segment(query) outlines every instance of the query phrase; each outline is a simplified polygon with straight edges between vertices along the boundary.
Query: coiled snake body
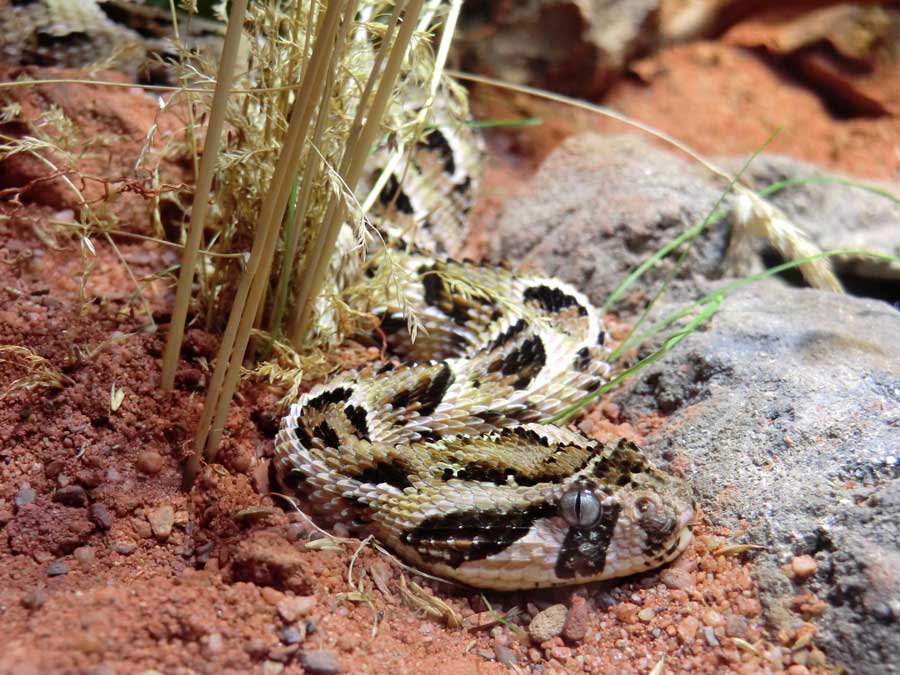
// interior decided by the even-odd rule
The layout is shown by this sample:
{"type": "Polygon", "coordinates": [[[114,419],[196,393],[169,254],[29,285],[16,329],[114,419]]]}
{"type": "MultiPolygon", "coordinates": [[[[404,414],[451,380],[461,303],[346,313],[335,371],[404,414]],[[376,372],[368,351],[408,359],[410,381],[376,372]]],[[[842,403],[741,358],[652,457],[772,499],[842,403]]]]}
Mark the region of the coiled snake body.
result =
{"type": "MultiPolygon", "coordinates": [[[[437,575],[480,587],[510,589],[560,585],[617,577],[652,569],[676,557],[690,541],[694,507],[687,484],[652,467],[634,444],[623,440],[602,444],[567,429],[543,423],[601,384],[610,369],[603,359],[603,327],[596,311],[582,294],[559,280],[516,273],[502,266],[446,260],[401,246],[389,254],[408,273],[400,291],[370,298],[394,353],[410,363],[361,375],[349,371],[301,396],[284,418],[276,441],[275,471],[287,490],[303,496],[306,508],[327,522],[341,521],[362,533],[371,533],[411,563],[437,575]],[[410,309],[421,318],[424,330],[413,344],[402,315],[410,309]]],[[[137,33],[115,22],[120,12],[129,17],[130,4],[121,0],[38,0],[23,4],[0,0],[8,39],[0,42],[0,51],[13,61],[80,65],[120,44],[142,40],[137,33]]],[[[421,230],[446,239],[466,208],[473,154],[465,140],[434,128],[420,149],[416,170],[395,175],[385,200],[421,230]]],[[[374,253],[365,272],[372,275],[389,250],[374,253]]]]}
{"type": "Polygon", "coordinates": [[[411,344],[397,300],[385,297],[377,310],[395,353],[414,362],[361,375],[351,371],[313,389],[290,407],[276,440],[276,469],[285,488],[303,496],[307,508],[327,522],[343,521],[360,532],[373,534],[412,564],[440,576],[484,588],[515,589],[570,584],[627,575],[651,569],[677,557],[690,540],[695,508],[686,483],[654,468],[633,444],[622,439],[603,444],[561,427],[540,422],[562,411],[604,381],[609,367],[602,359],[604,331],[596,311],[582,294],[559,280],[515,273],[501,266],[440,260],[415,251],[402,260],[412,274],[401,295],[424,320],[427,334],[411,344]]]}

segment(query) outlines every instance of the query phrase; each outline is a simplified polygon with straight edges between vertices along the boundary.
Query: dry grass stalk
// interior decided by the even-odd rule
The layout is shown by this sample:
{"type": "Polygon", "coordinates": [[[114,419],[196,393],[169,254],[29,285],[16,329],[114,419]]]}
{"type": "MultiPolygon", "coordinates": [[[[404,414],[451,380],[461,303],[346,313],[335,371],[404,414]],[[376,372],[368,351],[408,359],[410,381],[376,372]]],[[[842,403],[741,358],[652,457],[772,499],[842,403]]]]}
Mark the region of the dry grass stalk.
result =
{"type": "Polygon", "coordinates": [[[232,308],[222,347],[219,352],[207,402],[195,440],[195,450],[199,450],[200,440],[205,440],[205,455],[209,461],[215,458],[229,404],[238,383],[243,360],[258,307],[267,286],[277,240],[278,228],[287,206],[292,176],[296,173],[302,146],[308,131],[317,96],[324,83],[327,59],[334,46],[339,17],[350,22],[350,7],[355,4],[351,1],[329,3],[324,16],[320,33],[316,40],[308,70],[305,74],[295,102],[291,120],[257,226],[257,237],[232,308]],[[213,398],[213,392],[218,394],[211,428],[206,427],[207,410],[213,398]],[[213,384],[223,380],[220,391],[213,391],[213,384]],[[231,344],[225,339],[236,333],[231,344]],[[225,359],[230,351],[226,368],[225,359]]]}
{"type": "Polygon", "coordinates": [[[190,225],[186,243],[182,253],[181,264],[171,322],[163,360],[161,381],[163,390],[172,390],[182,341],[187,313],[191,297],[191,289],[209,203],[209,196],[216,167],[226,113],[226,105],[233,81],[247,0],[233,0],[210,112],[210,116],[192,204],[190,225]]]}
{"type": "Polygon", "coordinates": [[[0,394],[0,401],[20,390],[32,390],[38,388],[60,389],[74,384],[74,381],[59,370],[48,360],[26,347],[15,345],[0,345],[0,364],[6,364],[26,370],[26,374],[12,381],[0,394]]]}

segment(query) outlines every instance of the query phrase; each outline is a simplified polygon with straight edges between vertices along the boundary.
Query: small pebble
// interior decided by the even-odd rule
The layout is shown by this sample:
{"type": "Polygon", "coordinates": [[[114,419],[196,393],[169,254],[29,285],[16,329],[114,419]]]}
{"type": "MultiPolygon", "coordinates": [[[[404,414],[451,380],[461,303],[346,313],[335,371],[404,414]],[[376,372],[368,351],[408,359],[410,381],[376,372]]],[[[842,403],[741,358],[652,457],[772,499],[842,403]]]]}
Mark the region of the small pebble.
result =
{"type": "Polygon", "coordinates": [[[513,650],[506,646],[499,644],[494,644],[493,648],[497,661],[502,664],[509,667],[517,665],[517,655],[513,650]]]}
{"type": "Polygon", "coordinates": [[[660,574],[660,581],[671,589],[682,590],[687,590],[693,587],[694,583],[693,577],[688,571],[678,568],[669,567],[663,570],[660,574]]]}
{"type": "Polygon", "coordinates": [[[803,581],[815,574],[817,567],[815,559],[808,555],[801,555],[793,558],[791,562],[791,569],[794,579],[798,581],[803,581]]]}
{"type": "Polygon", "coordinates": [[[137,549],[137,545],[132,539],[125,539],[123,540],[114,541],[111,545],[112,550],[122,555],[130,555],[137,549]]]}
{"type": "Polygon", "coordinates": [[[172,505],[164,505],[150,511],[147,515],[147,519],[149,522],[154,535],[157,540],[161,542],[167,540],[171,534],[174,523],[175,514],[172,505]]]}
{"type": "Polygon", "coordinates": [[[558,636],[562,633],[567,618],[568,610],[564,604],[556,604],[540,612],[533,618],[528,627],[528,631],[534,642],[539,644],[558,636]]]}
{"type": "Polygon", "coordinates": [[[584,598],[576,595],[572,599],[571,605],[568,610],[563,630],[563,637],[570,642],[575,643],[583,641],[587,633],[589,620],[589,614],[587,604],[584,598]]]}
{"type": "Polygon", "coordinates": [[[69,569],[65,562],[60,560],[50,561],[47,567],[47,576],[52,577],[64,575],[68,573],[69,569]]]}
{"type": "Polygon", "coordinates": [[[332,652],[323,650],[316,650],[314,651],[301,651],[299,657],[300,662],[306,672],[322,675],[333,675],[339,673],[341,669],[337,661],[335,656],[332,652]]]}
{"type": "Polygon", "coordinates": [[[735,637],[745,639],[749,628],[748,620],[743,616],[732,614],[726,616],[725,627],[725,634],[730,637],[735,637]]]}
{"type": "Polygon", "coordinates": [[[89,514],[90,519],[99,529],[108,530],[112,527],[113,518],[106,506],[101,503],[94,503],[90,505],[89,514]]]}
{"type": "Polygon", "coordinates": [[[695,638],[700,626],[699,620],[692,616],[686,616],[680,621],[676,627],[676,630],[680,639],[684,643],[692,642],[695,638]]]}
{"type": "Polygon", "coordinates": [[[147,539],[153,536],[153,531],[151,525],[145,518],[136,517],[131,519],[132,527],[136,536],[141,539],[147,539]]]}
{"type": "Polygon", "coordinates": [[[641,621],[646,623],[652,621],[656,615],[656,611],[652,608],[643,608],[638,614],[638,619],[641,621]]]}
{"type": "Polygon", "coordinates": [[[283,593],[272,587],[268,586],[263,586],[260,592],[262,598],[268,605],[276,606],[285,597],[283,593]]]}
{"type": "Polygon", "coordinates": [[[809,670],[805,666],[796,664],[789,667],[786,671],[788,675],[809,675],[809,670]]]}
{"type": "Polygon", "coordinates": [[[221,652],[224,647],[224,640],[221,634],[217,633],[213,633],[205,638],[205,648],[209,653],[214,654],[221,652]]]}
{"type": "Polygon", "coordinates": [[[24,486],[18,490],[14,498],[14,503],[17,510],[22,508],[34,502],[38,493],[29,486],[24,486]]]}
{"type": "Polygon", "coordinates": [[[154,475],[160,472],[163,466],[164,460],[161,454],[155,451],[149,450],[140,453],[136,461],[136,465],[139,471],[148,475],[154,475]]]}
{"type": "Polygon", "coordinates": [[[41,587],[35,587],[27,593],[22,599],[22,603],[26,608],[34,610],[38,609],[44,605],[48,599],[48,595],[45,589],[41,587]]]}
{"type": "Polygon", "coordinates": [[[316,604],[316,600],[315,596],[294,596],[285,598],[278,603],[277,608],[278,613],[285,622],[292,623],[307,615],[312,611],[316,604]]]}
{"type": "Polygon", "coordinates": [[[725,625],[725,620],[720,613],[712,609],[705,609],[702,614],[702,620],[705,625],[715,627],[725,625]]]}
{"type": "Polygon", "coordinates": [[[293,659],[299,648],[299,645],[279,645],[269,649],[268,654],[269,659],[279,662],[285,663],[293,659]]]}
{"type": "Polygon", "coordinates": [[[283,671],[285,667],[282,663],[276,661],[270,660],[266,660],[263,665],[263,675],[280,675],[283,671]]]}
{"type": "Polygon", "coordinates": [[[79,484],[88,489],[92,489],[97,487],[103,483],[103,475],[100,471],[88,469],[82,469],[76,473],[75,479],[79,484]]]}
{"type": "Polygon", "coordinates": [[[563,646],[555,646],[550,649],[550,654],[551,658],[556,659],[560,661],[565,661],[572,657],[572,652],[571,648],[563,646]]]}
{"type": "Polygon", "coordinates": [[[626,602],[615,604],[611,609],[611,611],[616,618],[623,623],[628,624],[632,624],[636,622],[638,613],[640,611],[638,606],[632,603],[626,602]]]}
{"type": "Polygon", "coordinates": [[[74,555],[81,565],[87,568],[95,562],[95,556],[94,549],[89,546],[82,546],[74,549],[74,555]]]}
{"type": "Polygon", "coordinates": [[[268,653],[269,647],[265,640],[258,638],[253,638],[242,646],[243,651],[248,654],[251,658],[260,659],[268,653]]]}
{"type": "Polygon", "coordinates": [[[303,637],[300,630],[291,624],[290,626],[284,626],[280,628],[277,634],[280,641],[286,645],[294,645],[303,641],[303,637]]]}

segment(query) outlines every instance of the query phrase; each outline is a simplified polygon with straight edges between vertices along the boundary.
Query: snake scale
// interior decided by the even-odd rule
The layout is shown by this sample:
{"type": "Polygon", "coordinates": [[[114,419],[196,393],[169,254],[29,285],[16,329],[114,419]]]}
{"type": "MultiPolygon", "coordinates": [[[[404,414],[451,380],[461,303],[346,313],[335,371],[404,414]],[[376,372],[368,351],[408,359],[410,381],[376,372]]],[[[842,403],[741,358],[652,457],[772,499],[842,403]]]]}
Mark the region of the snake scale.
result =
{"type": "MultiPolygon", "coordinates": [[[[369,310],[381,318],[381,330],[394,358],[375,369],[345,372],[303,394],[283,419],[275,443],[274,471],[285,492],[301,497],[303,508],[325,523],[342,523],[358,534],[371,534],[417,568],[473,586],[505,590],[564,585],[618,577],[653,569],[677,557],[691,540],[695,506],[686,482],[654,468],[635,445],[624,438],[602,443],[563,427],[543,423],[606,381],[611,367],[603,360],[605,332],[597,311],[582,293],[557,279],[516,272],[505,266],[444,258],[401,243],[374,251],[362,272],[373,277],[387,255],[406,272],[399,292],[374,291],[369,310]],[[410,309],[421,319],[423,331],[413,343],[404,316],[410,309]]],[[[0,45],[8,60],[83,65],[86,45],[117,44],[138,39],[136,31],[116,24],[128,2],[33,0],[7,6],[5,20],[25,39],[0,45]],[[62,56],[70,32],[83,63],[68,63],[62,56]]],[[[419,151],[424,164],[444,171],[409,171],[390,181],[385,218],[400,214],[435,230],[444,229],[431,194],[443,195],[443,219],[460,221],[475,181],[465,174],[475,154],[458,134],[438,128],[431,131],[419,151]]]]}

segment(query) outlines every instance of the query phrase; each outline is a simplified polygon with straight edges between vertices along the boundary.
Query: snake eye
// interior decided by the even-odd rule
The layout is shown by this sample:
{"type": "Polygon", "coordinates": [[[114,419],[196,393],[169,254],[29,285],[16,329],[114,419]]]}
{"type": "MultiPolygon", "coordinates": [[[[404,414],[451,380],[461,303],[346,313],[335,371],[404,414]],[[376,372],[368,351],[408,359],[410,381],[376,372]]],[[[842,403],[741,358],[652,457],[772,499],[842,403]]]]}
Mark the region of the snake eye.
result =
{"type": "Polygon", "coordinates": [[[560,513],[570,526],[577,527],[589,527],[599,520],[602,510],[600,501],[591,490],[579,487],[564,494],[560,501],[560,513]]]}

